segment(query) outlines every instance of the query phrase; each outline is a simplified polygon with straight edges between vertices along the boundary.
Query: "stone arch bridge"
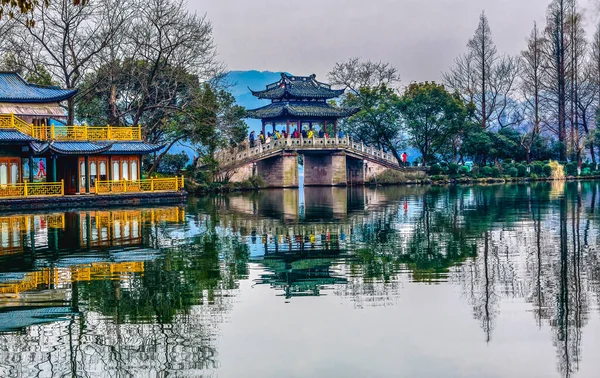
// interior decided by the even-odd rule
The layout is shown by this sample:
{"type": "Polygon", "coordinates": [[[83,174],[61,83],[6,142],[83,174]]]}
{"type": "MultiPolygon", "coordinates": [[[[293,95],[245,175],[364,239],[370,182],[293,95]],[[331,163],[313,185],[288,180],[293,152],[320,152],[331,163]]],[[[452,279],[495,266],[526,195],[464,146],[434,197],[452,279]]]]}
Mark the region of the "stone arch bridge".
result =
{"type": "Polygon", "coordinates": [[[401,167],[393,155],[355,141],[348,137],[342,138],[288,138],[275,140],[265,144],[256,143],[254,147],[247,145],[217,152],[215,156],[220,168],[219,174],[221,179],[233,182],[240,182],[249,178],[253,175],[259,175],[263,177],[269,187],[278,188],[293,188],[299,186],[298,162],[298,154],[303,156],[305,186],[341,186],[362,185],[387,170],[394,170],[413,173],[416,177],[424,176],[426,168],[416,167],[401,167]]]}

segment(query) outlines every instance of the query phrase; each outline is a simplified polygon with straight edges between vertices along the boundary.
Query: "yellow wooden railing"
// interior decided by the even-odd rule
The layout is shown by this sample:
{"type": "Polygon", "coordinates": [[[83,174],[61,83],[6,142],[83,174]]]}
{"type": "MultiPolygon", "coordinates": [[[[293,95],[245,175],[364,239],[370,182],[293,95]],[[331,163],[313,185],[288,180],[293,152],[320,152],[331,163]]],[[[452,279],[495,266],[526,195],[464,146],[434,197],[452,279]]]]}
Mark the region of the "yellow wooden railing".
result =
{"type": "Polygon", "coordinates": [[[138,180],[115,180],[117,181],[108,180],[104,181],[96,180],[95,185],[95,190],[96,194],[130,193],[141,192],[155,192],[178,191],[184,187],[184,176],[175,176],[177,177],[165,178],[154,178],[138,180]]]}
{"type": "Polygon", "coordinates": [[[64,179],[59,182],[21,183],[0,185],[0,198],[15,197],[51,196],[60,196],[64,195],[64,179]]]}
{"type": "Polygon", "coordinates": [[[75,282],[87,282],[100,279],[120,280],[120,275],[128,273],[144,273],[144,262],[132,261],[134,262],[105,262],[77,265],[65,268],[43,268],[42,270],[28,273],[20,280],[12,282],[0,283],[0,297],[15,297],[22,292],[37,290],[40,286],[43,289],[51,286],[58,287],[75,282]]]}
{"type": "Polygon", "coordinates": [[[34,138],[41,140],[76,141],[106,141],[110,140],[115,141],[129,141],[142,140],[142,135],[141,126],[89,126],[85,125],[79,126],[35,126],[27,123],[18,117],[11,114],[0,114],[0,129],[15,129],[34,138]]]}

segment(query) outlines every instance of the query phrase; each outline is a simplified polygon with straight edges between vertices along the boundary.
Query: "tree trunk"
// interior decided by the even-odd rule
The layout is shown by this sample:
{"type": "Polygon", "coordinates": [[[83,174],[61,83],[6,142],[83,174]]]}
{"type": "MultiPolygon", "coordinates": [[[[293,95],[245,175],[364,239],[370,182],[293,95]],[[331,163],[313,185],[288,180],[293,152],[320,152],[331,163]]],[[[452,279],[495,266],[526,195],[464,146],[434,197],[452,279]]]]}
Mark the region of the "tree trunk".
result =
{"type": "Polygon", "coordinates": [[[109,123],[112,125],[119,125],[120,123],[117,114],[117,88],[115,84],[113,84],[115,83],[111,84],[110,95],[109,103],[110,113],[110,118],[109,123]]]}
{"type": "Polygon", "coordinates": [[[67,121],[67,125],[71,126],[74,125],[74,116],[75,108],[75,101],[73,97],[72,97],[67,101],[68,109],[68,114],[67,121]]]}
{"type": "Polygon", "coordinates": [[[176,143],[182,139],[178,138],[170,143],[167,148],[165,148],[156,158],[155,156],[154,162],[152,166],[148,171],[148,176],[150,176],[155,172],[158,167],[159,164],[162,159],[168,152],[173,146],[176,143]]]}

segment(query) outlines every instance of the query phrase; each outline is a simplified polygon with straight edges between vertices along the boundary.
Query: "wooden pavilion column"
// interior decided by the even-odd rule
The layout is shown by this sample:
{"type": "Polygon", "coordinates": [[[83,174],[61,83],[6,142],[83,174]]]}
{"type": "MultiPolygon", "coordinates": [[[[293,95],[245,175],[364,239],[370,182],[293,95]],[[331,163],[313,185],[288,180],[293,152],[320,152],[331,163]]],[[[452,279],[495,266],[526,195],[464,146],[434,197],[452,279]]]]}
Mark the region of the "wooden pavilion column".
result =
{"type": "Polygon", "coordinates": [[[53,154],[51,155],[52,167],[52,182],[57,182],[57,167],[56,160],[57,158],[55,154],[53,154]]]}
{"type": "Polygon", "coordinates": [[[89,157],[87,154],[84,158],[85,170],[85,190],[88,195],[90,192],[90,181],[89,162],[89,157]]]}
{"type": "Polygon", "coordinates": [[[325,120],[324,119],[322,127],[325,133],[327,133],[327,130],[328,122],[329,121],[325,120]]]}
{"type": "Polygon", "coordinates": [[[337,138],[338,132],[338,121],[337,118],[334,122],[334,133],[337,138]]]}
{"type": "Polygon", "coordinates": [[[272,123],[273,133],[274,136],[276,129],[276,123],[274,120],[272,123]]]}
{"type": "MultiPolygon", "coordinates": [[[[113,180],[112,173],[112,159],[111,155],[108,155],[108,164],[106,174],[107,172],[107,179],[108,181],[112,181],[113,180]]],[[[140,169],[142,161],[140,158],[140,169]]],[[[140,177],[141,180],[141,174],[139,177],[140,177]]]]}
{"type": "Polygon", "coordinates": [[[297,128],[300,134],[302,133],[302,127],[301,122],[299,119],[297,122],[297,128]]]}
{"type": "Polygon", "coordinates": [[[288,119],[286,122],[286,132],[289,137],[290,134],[290,122],[288,119]]]}
{"type": "Polygon", "coordinates": [[[264,120],[260,123],[262,123],[262,130],[263,136],[264,134],[266,138],[265,122],[264,120]]]}
{"type": "Polygon", "coordinates": [[[34,155],[31,153],[30,152],[28,164],[29,166],[29,175],[28,179],[30,183],[33,183],[34,177],[34,172],[33,174],[34,169],[33,158],[34,160],[34,155]]]}

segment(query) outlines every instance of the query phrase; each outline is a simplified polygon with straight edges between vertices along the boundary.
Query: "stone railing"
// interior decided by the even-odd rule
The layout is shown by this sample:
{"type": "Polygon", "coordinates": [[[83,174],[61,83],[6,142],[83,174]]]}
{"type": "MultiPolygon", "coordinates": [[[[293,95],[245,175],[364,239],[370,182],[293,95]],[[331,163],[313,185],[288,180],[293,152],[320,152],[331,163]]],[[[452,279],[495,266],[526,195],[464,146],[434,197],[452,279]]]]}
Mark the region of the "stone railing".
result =
{"type": "Polygon", "coordinates": [[[290,138],[273,140],[268,143],[262,144],[258,141],[255,142],[255,146],[251,148],[248,143],[239,147],[219,151],[215,153],[215,157],[221,167],[228,167],[263,158],[283,150],[315,150],[324,149],[339,150],[341,149],[357,153],[362,156],[383,162],[390,165],[399,166],[396,158],[391,154],[375,148],[367,146],[360,142],[353,141],[349,136],[342,138],[290,138]]]}

